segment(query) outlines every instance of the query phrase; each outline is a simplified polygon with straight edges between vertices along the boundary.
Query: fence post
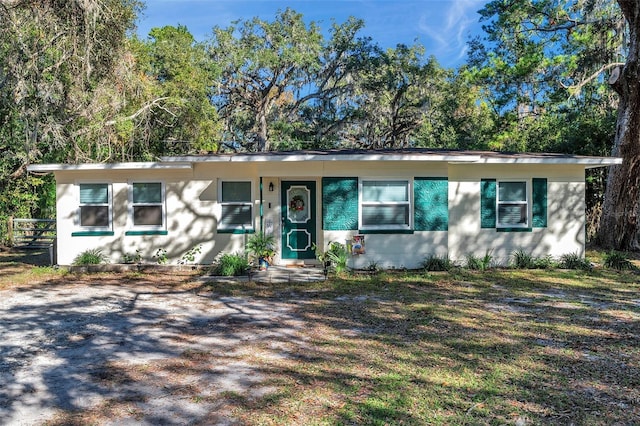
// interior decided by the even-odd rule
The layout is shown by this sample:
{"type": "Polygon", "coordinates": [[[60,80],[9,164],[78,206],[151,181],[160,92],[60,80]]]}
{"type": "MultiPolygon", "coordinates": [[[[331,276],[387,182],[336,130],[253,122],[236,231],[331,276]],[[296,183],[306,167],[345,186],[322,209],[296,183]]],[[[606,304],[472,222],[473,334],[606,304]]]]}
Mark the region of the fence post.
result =
{"type": "Polygon", "coordinates": [[[7,239],[8,245],[9,247],[13,247],[14,242],[14,238],[13,231],[14,233],[13,226],[13,216],[9,216],[7,219],[7,239]]]}

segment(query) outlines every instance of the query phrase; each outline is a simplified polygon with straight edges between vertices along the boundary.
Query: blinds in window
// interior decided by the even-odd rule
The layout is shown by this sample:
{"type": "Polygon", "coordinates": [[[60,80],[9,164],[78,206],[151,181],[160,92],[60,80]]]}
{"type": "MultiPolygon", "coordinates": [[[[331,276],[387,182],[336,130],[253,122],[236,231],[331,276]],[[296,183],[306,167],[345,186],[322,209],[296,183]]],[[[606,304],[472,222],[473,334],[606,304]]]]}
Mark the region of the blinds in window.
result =
{"type": "Polygon", "coordinates": [[[108,204],[108,184],[97,183],[95,184],[80,184],[80,204],[108,204]]]}

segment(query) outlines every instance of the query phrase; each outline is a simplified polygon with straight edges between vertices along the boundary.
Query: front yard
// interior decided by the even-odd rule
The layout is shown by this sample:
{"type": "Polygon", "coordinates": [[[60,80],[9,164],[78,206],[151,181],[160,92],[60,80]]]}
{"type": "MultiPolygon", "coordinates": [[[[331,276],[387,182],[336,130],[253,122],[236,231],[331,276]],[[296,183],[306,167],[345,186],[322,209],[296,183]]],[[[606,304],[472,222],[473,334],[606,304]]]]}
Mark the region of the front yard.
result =
{"type": "Polygon", "coordinates": [[[591,272],[556,270],[425,273],[345,276],[318,283],[260,285],[253,283],[211,284],[190,273],[178,276],[129,274],[72,275],[46,268],[21,268],[18,261],[0,263],[0,351],[3,372],[0,376],[0,416],[15,423],[59,425],[134,422],[145,424],[561,424],[640,424],[640,275],[599,269],[591,272]]]}

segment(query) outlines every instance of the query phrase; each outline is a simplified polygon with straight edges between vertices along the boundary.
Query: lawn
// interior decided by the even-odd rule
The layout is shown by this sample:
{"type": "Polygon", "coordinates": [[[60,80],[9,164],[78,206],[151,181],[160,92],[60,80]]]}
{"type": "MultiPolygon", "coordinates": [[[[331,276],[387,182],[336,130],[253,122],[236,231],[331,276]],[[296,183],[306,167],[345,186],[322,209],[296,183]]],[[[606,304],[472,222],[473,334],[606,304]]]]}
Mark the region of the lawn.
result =
{"type": "MultiPolygon", "coordinates": [[[[264,293],[263,297],[304,299],[299,314],[306,320],[309,348],[293,359],[275,360],[261,364],[277,391],[260,401],[247,401],[238,395],[233,405],[236,415],[248,424],[584,424],[639,424],[640,418],[640,302],[638,276],[626,272],[500,271],[473,273],[463,271],[454,274],[404,275],[399,274],[335,279],[311,288],[276,288],[264,293]]],[[[255,294],[255,288],[215,289],[238,294],[255,294]]]]}
{"type": "MultiPolygon", "coordinates": [[[[216,409],[243,425],[296,424],[304,425],[339,424],[546,424],[640,424],[640,277],[636,272],[596,269],[590,272],[558,270],[493,270],[479,273],[465,270],[440,273],[381,273],[374,275],[342,275],[321,283],[260,285],[253,283],[219,284],[196,284],[193,275],[173,285],[195,292],[206,292],[211,298],[232,297],[290,304],[294,316],[302,324],[289,348],[283,356],[273,356],[273,343],[259,339],[236,360],[250,366],[261,380],[259,392],[229,391],[213,396],[203,394],[198,386],[182,386],[174,398],[188,398],[191,402],[215,403],[216,409]]],[[[120,362],[109,364],[100,379],[116,385],[121,378],[144,381],[149,373],[160,374],[170,383],[215,365],[219,353],[208,351],[186,351],[177,359],[146,363],[144,368],[120,362]]],[[[107,403],[82,412],[63,412],[48,425],[98,423],[132,408],[136,398],[107,403]]],[[[24,281],[16,270],[12,279],[25,285],[44,286],[51,279],[61,280],[61,272],[47,270],[24,281]]],[[[138,280],[152,282],[159,277],[137,276],[138,280]]],[[[72,275],[63,275],[62,280],[79,279],[72,275]]]]}

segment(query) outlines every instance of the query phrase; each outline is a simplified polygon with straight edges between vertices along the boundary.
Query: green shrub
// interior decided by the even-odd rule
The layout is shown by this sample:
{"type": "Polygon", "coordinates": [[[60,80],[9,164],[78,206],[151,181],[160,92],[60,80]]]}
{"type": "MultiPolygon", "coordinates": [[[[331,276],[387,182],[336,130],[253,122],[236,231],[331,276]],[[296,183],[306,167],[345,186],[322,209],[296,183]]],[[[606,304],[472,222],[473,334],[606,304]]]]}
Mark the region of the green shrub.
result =
{"type": "MultiPolygon", "coordinates": [[[[188,250],[181,258],[178,262],[178,264],[183,265],[190,263],[195,261],[196,255],[201,253],[202,246],[198,245],[188,250]]],[[[166,250],[165,252],[165,262],[166,260],[166,250]]]]}
{"type": "Polygon", "coordinates": [[[79,266],[88,265],[95,265],[108,262],[108,257],[103,253],[101,249],[88,249],[79,254],[73,261],[73,265],[79,266]]]}
{"type": "Polygon", "coordinates": [[[604,266],[608,268],[620,270],[629,270],[635,268],[629,259],[627,253],[612,250],[604,255],[604,266]]]}
{"type": "Polygon", "coordinates": [[[513,267],[520,269],[534,269],[536,266],[536,258],[529,253],[523,250],[516,250],[511,256],[513,260],[513,267]]]}
{"type": "Polygon", "coordinates": [[[335,242],[331,242],[327,251],[327,258],[331,263],[332,267],[336,273],[340,273],[345,271],[348,269],[347,265],[349,254],[346,245],[335,242]]]}
{"type": "Polygon", "coordinates": [[[313,248],[317,259],[320,262],[326,267],[333,269],[337,273],[345,272],[348,268],[347,264],[349,256],[348,250],[346,245],[335,242],[330,242],[326,251],[324,251],[319,247],[314,244],[313,248]]]}
{"type": "Polygon", "coordinates": [[[157,264],[166,264],[168,259],[167,256],[167,250],[162,248],[158,249],[157,250],[153,257],[156,259],[157,264]]]}
{"type": "Polygon", "coordinates": [[[574,253],[563,254],[560,258],[559,267],[564,269],[581,270],[591,270],[591,264],[582,256],[577,253],[573,252],[574,253]]]}
{"type": "Polygon", "coordinates": [[[136,249],[135,254],[124,253],[123,256],[123,263],[127,264],[136,263],[141,263],[142,259],[141,253],[140,249],[136,249]]]}
{"type": "Polygon", "coordinates": [[[467,254],[465,260],[465,265],[467,269],[474,270],[480,270],[481,268],[481,263],[479,258],[473,254],[467,254]]]}
{"type": "Polygon", "coordinates": [[[467,269],[484,271],[493,267],[493,256],[491,251],[486,251],[485,255],[481,258],[476,256],[472,254],[468,254],[466,257],[466,265],[467,269]]]}
{"type": "Polygon", "coordinates": [[[223,253],[217,260],[213,269],[213,274],[223,276],[236,276],[245,274],[248,269],[251,266],[245,256],[240,254],[233,254],[223,253]]]}
{"type": "Polygon", "coordinates": [[[456,264],[447,257],[449,256],[440,256],[430,255],[422,264],[422,268],[427,271],[448,271],[452,269],[456,264]]]}
{"type": "Polygon", "coordinates": [[[246,244],[245,250],[249,254],[253,261],[257,262],[261,259],[266,260],[270,265],[272,262],[276,252],[276,245],[277,243],[274,235],[262,232],[258,232],[250,236],[246,244]]]}
{"type": "Polygon", "coordinates": [[[550,254],[546,256],[540,258],[536,258],[534,261],[534,267],[538,269],[549,269],[557,267],[557,263],[550,254]]]}
{"type": "Polygon", "coordinates": [[[365,269],[365,270],[376,274],[381,271],[382,271],[382,269],[377,262],[372,260],[373,261],[370,261],[365,269]]]}

